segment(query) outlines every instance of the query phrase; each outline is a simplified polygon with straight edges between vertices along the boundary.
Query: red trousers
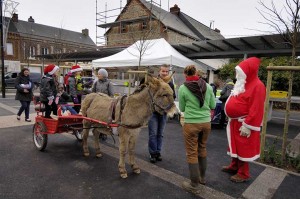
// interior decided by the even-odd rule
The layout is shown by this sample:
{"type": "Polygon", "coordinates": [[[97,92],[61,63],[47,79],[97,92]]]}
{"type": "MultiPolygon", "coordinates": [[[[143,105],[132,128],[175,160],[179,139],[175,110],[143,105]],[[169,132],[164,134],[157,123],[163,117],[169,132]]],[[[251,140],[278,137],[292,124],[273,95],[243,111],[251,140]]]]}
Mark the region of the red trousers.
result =
{"type": "Polygon", "coordinates": [[[237,158],[232,158],[232,161],[229,167],[229,168],[233,170],[237,170],[239,175],[243,178],[246,179],[248,179],[250,177],[249,168],[249,163],[247,162],[242,161],[237,158]]]}

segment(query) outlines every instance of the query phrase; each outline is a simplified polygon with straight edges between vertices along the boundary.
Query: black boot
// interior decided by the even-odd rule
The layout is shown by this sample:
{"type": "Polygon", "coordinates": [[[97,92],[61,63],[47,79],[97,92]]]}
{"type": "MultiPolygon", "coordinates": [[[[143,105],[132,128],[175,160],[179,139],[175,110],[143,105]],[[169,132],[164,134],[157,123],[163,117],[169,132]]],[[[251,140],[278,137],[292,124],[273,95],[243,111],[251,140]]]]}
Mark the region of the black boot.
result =
{"type": "Polygon", "coordinates": [[[189,164],[189,169],[191,182],[183,182],[182,187],[187,191],[195,194],[199,194],[201,190],[201,187],[199,185],[199,178],[200,174],[199,170],[199,166],[196,162],[196,164],[189,164]]]}
{"type": "Polygon", "coordinates": [[[207,166],[207,158],[205,157],[198,157],[198,162],[199,166],[200,176],[199,183],[204,185],[206,184],[205,175],[206,170],[207,166]]]}
{"type": "Polygon", "coordinates": [[[150,159],[149,159],[151,163],[156,163],[156,154],[150,154],[150,159]]]}
{"type": "Polygon", "coordinates": [[[156,161],[162,161],[162,158],[160,153],[157,153],[156,156],[156,161]]]}

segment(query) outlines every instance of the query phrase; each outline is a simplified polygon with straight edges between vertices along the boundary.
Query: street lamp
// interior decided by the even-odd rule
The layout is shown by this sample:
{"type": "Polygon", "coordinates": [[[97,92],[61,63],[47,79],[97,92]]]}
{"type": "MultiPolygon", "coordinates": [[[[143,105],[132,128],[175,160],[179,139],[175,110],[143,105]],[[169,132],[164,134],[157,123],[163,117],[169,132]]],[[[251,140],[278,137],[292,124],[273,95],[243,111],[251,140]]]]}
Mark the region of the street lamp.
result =
{"type": "Polygon", "coordinates": [[[5,98],[5,86],[4,69],[5,69],[4,64],[4,48],[3,44],[4,46],[3,35],[3,14],[2,10],[3,0],[0,0],[0,24],[1,28],[0,26],[1,32],[0,31],[1,37],[0,36],[1,41],[1,45],[0,43],[1,47],[1,76],[2,88],[1,86],[2,90],[2,98],[5,98]]]}

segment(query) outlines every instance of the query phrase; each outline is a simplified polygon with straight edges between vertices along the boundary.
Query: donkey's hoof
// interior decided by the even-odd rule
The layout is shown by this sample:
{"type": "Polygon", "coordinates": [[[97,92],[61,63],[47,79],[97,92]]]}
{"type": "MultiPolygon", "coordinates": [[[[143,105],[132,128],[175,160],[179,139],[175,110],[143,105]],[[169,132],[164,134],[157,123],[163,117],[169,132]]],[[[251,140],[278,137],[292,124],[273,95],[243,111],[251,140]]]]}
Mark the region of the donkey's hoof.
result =
{"type": "Polygon", "coordinates": [[[103,156],[100,152],[99,154],[96,154],[97,159],[98,158],[101,158],[103,156]]]}
{"type": "Polygon", "coordinates": [[[85,152],[83,155],[86,157],[88,157],[90,155],[89,152],[85,152]]]}
{"type": "Polygon", "coordinates": [[[138,174],[142,173],[140,172],[142,171],[138,168],[134,168],[136,169],[133,169],[133,173],[138,174]]]}
{"type": "Polygon", "coordinates": [[[121,178],[126,179],[128,177],[127,173],[122,173],[120,174],[121,178]]]}
{"type": "Polygon", "coordinates": [[[142,173],[141,172],[139,167],[134,165],[131,166],[133,173],[138,174],[142,173]]]}

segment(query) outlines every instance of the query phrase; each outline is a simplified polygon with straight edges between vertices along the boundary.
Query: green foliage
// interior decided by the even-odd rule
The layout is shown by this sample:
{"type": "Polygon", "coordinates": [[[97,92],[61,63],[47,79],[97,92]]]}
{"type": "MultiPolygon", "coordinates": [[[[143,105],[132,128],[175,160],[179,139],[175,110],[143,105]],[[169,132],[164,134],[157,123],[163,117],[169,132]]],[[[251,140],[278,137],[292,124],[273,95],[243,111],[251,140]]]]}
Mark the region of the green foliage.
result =
{"type": "Polygon", "coordinates": [[[265,147],[266,151],[265,152],[264,159],[263,161],[267,163],[274,164],[275,166],[282,167],[283,165],[283,163],[281,159],[281,155],[280,151],[276,148],[278,141],[277,137],[270,145],[267,142],[265,147]]]}
{"type": "Polygon", "coordinates": [[[286,160],[284,163],[282,160],[281,150],[277,147],[279,147],[278,138],[275,138],[271,144],[270,145],[267,141],[266,143],[264,157],[264,159],[262,159],[262,162],[281,168],[290,169],[299,173],[300,173],[300,155],[294,158],[293,157],[289,157],[288,154],[289,154],[291,149],[290,146],[290,144],[288,148],[287,147],[286,160]]]}
{"type": "MultiPolygon", "coordinates": [[[[271,62],[275,66],[290,66],[291,64],[291,57],[278,57],[274,58],[261,58],[261,66],[258,74],[260,79],[264,82],[265,86],[267,82],[267,72],[266,68],[271,62]]],[[[272,85],[271,90],[274,90],[287,91],[288,89],[289,72],[275,71],[273,72],[272,85]]],[[[221,79],[225,80],[229,77],[234,79],[235,77],[235,66],[236,66],[243,60],[241,59],[231,59],[228,64],[224,65],[220,70],[219,75],[221,79]]],[[[300,72],[293,72],[293,95],[298,96],[300,96],[300,72]]],[[[296,59],[296,66],[300,66],[300,61],[296,59]]]]}

